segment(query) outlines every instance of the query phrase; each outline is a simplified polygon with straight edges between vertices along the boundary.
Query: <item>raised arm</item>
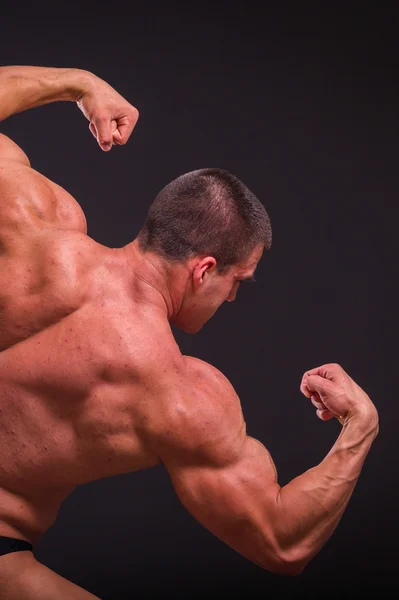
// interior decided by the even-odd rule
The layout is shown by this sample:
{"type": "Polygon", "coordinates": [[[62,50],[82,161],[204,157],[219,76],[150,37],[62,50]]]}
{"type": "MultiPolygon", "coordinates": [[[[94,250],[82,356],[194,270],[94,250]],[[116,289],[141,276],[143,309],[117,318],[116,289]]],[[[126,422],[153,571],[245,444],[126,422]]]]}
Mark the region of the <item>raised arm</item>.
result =
{"type": "Polygon", "coordinates": [[[2,66],[0,70],[0,121],[14,114],[49,103],[59,101],[75,101],[90,123],[90,130],[104,151],[110,150],[114,144],[120,145],[126,143],[138,119],[138,111],[107,83],[92,73],[78,69],[72,69],[28,66],[2,66]]]}
{"type": "Polygon", "coordinates": [[[358,479],[366,456],[378,431],[377,411],[366,394],[338,365],[325,365],[305,376],[300,388],[306,396],[312,395],[320,418],[326,421],[328,411],[336,416],[341,415],[344,423],[337,441],[322,462],[294,479],[283,487],[279,487],[275,466],[269,453],[260,442],[247,436],[239,400],[229,382],[216,370],[203,363],[194,365],[191,358],[189,368],[191,382],[186,391],[194,397],[192,410],[180,410],[174,424],[174,431],[162,441],[160,449],[161,459],[167,468],[177,494],[183,504],[196,519],[224,542],[253,562],[270,571],[291,575],[299,574],[331,536],[340,520],[358,479]]]}

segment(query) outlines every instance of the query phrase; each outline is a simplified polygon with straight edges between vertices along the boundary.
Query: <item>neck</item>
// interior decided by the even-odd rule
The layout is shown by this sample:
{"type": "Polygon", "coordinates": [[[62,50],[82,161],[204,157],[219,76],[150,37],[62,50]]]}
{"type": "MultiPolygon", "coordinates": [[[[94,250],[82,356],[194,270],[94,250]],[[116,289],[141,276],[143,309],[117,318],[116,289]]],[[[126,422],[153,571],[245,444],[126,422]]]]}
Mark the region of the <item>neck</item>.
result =
{"type": "Polygon", "coordinates": [[[144,301],[155,306],[164,312],[169,321],[175,317],[180,310],[190,275],[189,265],[184,263],[172,264],[153,252],[144,252],[140,249],[137,239],[122,248],[123,253],[128,267],[131,280],[131,285],[144,301]]]}

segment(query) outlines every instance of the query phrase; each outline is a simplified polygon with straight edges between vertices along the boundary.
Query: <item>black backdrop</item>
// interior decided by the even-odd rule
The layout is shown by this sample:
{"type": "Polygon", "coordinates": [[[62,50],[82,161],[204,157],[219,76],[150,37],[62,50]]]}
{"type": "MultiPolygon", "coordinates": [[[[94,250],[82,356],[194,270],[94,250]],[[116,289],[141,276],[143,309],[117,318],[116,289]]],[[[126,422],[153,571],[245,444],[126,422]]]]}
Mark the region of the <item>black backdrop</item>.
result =
{"type": "Polygon", "coordinates": [[[58,103],[11,117],[0,128],[26,150],[34,167],[67,189],[80,202],[87,216],[90,236],[107,246],[120,247],[135,237],[156,192],[179,173],[211,165],[227,169],[242,179],[263,201],[272,219],[274,244],[258,266],[256,286],[243,286],[235,303],[226,305],[195,337],[174,331],[182,352],[210,361],[230,378],[241,398],[249,434],[263,441],[275,460],[281,485],[323,459],[339,433],[338,422],[319,422],[311,405],[298,390],[303,371],[327,362],[339,362],[370,395],[380,413],[380,434],[372,448],[346,512],[331,539],[300,576],[292,578],[269,574],[234,552],[198,524],[178,502],[165,471],[161,467],[99,481],[78,488],[64,503],[56,523],[43,537],[37,549],[37,558],[59,573],[105,599],[157,597],[162,593],[180,598],[217,593],[245,598],[318,596],[340,593],[344,598],[357,590],[387,591],[395,587],[398,527],[397,459],[396,308],[394,283],[397,273],[397,207],[398,65],[397,16],[393,10],[356,13],[349,3],[343,13],[282,5],[280,9],[222,6],[160,7],[135,3],[107,6],[100,15],[98,6],[85,14],[59,3],[57,13],[4,9],[0,24],[0,63],[85,68],[104,78],[140,110],[140,120],[128,145],[103,154],[89,132],[87,123],[75,105],[58,103]]]}

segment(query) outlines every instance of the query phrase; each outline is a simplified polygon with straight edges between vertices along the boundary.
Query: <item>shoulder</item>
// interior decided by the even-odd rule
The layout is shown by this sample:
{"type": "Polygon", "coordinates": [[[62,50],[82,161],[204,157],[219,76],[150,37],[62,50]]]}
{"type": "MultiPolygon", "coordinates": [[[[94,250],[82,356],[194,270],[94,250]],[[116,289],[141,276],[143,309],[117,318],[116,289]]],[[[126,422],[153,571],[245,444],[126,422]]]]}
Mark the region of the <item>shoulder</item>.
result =
{"type": "Polygon", "coordinates": [[[175,370],[174,375],[168,378],[167,386],[169,400],[166,407],[164,427],[159,431],[160,457],[175,457],[181,459],[183,454],[189,461],[195,456],[198,460],[214,462],[228,460],[228,456],[233,456],[245,437],[246,429],[239,398],[230,382],[219,370],[210,364],[193,357],[184,356],[175,370]]]}
{"type": "Polygon", "coordinates": [[[211,364],[195,357],[185,355],[181,355],[181,360],[175,364],[175,374],[179,381],[174,383],[178,384],[179,393],[199,409],[202,405],[214,404],[226,408],[230,405],[239,405],[239,399],[231,383],[221,371],[211,364]]]}
{"type": "Polygon", "coordinates": [[[240,401],[232,385],[226,376],[221,371],[211,364],[197,358],[191,356],[183,355],[184,384],[187,385],[193,396],[197,400],[206,398],[211,404],[215,404],[223,410],[231,408],[238,408],[240,405],[240,401]]]}
{"type": "Polygon", "coordinates": [[[87,233],[87,224],[85,215],[82,208],[73,196],[63,188],[32,167],[27,156],[21,148],[5,135],[0,133],[0,185],[2,193],[6,193],[7,205],[15,210],[17,206],[15,201],[16,195],[25,201],[29,211],[25,210],[23,214],[26,219],[28,211],[31,217],[38,220],[37,224],[44,225],[58,229],[68,229],[87,233]]]}

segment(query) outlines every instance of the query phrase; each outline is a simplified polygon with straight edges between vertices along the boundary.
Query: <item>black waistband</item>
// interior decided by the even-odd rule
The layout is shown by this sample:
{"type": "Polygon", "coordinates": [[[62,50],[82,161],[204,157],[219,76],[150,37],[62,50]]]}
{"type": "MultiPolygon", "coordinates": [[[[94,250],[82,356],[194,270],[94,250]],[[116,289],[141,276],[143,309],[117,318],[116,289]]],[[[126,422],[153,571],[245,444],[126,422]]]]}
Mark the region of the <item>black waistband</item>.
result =
{"type": "Polygon", "coordinates": [[[21,551],[33,551],[33,546],[28,542],[24,540],[6,537],[0,536],[0,556],[11,553],[21,551]]]}

